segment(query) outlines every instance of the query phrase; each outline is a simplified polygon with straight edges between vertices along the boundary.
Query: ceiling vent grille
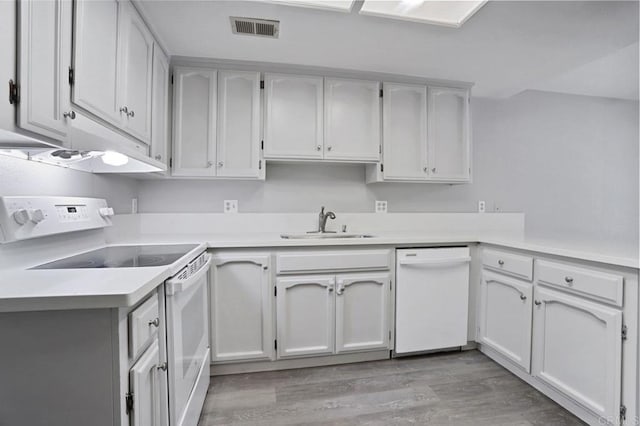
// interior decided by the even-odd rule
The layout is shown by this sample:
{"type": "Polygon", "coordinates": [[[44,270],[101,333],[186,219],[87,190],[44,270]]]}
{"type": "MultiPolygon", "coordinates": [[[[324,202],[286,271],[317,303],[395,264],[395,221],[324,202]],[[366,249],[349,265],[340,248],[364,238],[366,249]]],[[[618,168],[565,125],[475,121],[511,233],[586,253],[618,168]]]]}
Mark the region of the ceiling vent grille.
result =
{"type": "Polygon", "coordinates": [[[232,30],[233,34],[240,34],[274,38],[278,38],[280,21],[253,18],[235,17],[230,17],[232,30]]]}

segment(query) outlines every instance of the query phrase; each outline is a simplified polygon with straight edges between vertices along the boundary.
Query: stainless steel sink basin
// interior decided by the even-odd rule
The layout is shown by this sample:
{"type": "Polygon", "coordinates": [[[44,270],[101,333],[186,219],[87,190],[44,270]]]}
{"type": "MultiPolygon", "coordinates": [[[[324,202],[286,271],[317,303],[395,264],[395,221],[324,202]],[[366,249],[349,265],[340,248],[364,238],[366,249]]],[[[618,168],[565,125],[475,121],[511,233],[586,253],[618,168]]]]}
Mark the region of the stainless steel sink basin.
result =
{"type": "Polygon", "coordinates": [[[282,234],[280,238],[287,239],[352,239],[371,238],[375,237],[372,235],[364,234],[342,233],[324,233],[312,232],[314,233],[290,234],[282,234]]]}

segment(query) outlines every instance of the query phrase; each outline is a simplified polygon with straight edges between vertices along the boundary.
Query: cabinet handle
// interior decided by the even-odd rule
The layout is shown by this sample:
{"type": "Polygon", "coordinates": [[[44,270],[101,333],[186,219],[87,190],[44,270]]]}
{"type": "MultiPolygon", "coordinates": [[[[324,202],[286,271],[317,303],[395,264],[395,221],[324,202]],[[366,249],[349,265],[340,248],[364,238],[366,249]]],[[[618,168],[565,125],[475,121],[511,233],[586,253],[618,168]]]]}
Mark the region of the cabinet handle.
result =
{"type": "Polygon", "coordinates": [[[320,145],[317,145],[316,149],[317,151],[321,151],[321,149],[322,149],[320,145]]]}
{"type": "Polygon", "coordinates": [[[76,118],[76,114],[75,111],[71,111],[63,113],[63,117],[68,118],[72,120],[74,120],[76,118]]]}
{"type": "Polygon", "coordinates": [[[213,162],[209,161],[207,163],[207,168],[211,168],[213,166],[213,162]]]}
{"type": "Polygon", "coordinates": [[[158,317],[153,320],[150,320],[148,323],[149,326],[159,327],[160,322],[158,317]]]}
{"type": "Polygon", "coordinates": [[[328,292],[331,292],[329,293],[333,292],[334,288],[330,286],[329,288],[328,286],[328,292]]]}
{"type": "Polygon", "coordinates": [[[430,170],[434,173],[436,173],[436,169],[437,170],[435,167],[430,170]]]}
{"type": "Polygon", "coordinates": [[[218,167],[223,167],[224,163],[221,161],[219,162],[218,163],[218,167]]]}
{"type": "Polygon", "coordinates": [[[520,296],[520,299],[524,301],[525,300],[528,298],[524,295],[522,293],[520,296]]]}
{"type": "Polygon", "coordinates": [[[167,371],[168,366],[167,363],[168,362],[164,362],[160,364],[155,367],[159,370],[167,371]]]}
{"type": "Polygon", "coordinates": [[[498,264],[501,266],[505,265],[504,264],[504,261],[502,260],[498,260],[498,264]]]}
{"type": "Polygon", "coordinates": [[[131,110],[128,114],[129,117],[133,118],[135,114],[133,110],[131,110]]]}
{"type": "Polygon", "coordinates": [[[566,278],[565,276],[565,281],[568,285],[572,285],[574,280],[572,277],[568,276],[566,278]]]}
{"type": "Polygon", "coordinates": [[[162,156],[160,155],[156,155],[155,158],[157,160],[161,160],[162,158],[162,156]]]}
{"type": "Polygon", "coordinates": [[[541,306],[541,302],[537,300],[534,301],[535,305],[539,306],[540,304],[541,306]]]}
{"type": "Polygon", "coordinates": [[[120,112],[125,114],[128,115],[129,115],[129,111],[127,107],[125,106],[119,109],[120,112]]]}
{"type": "Polygon", "coordinates": [[[333,150],[332,149],[332,146],[328,146],[327,149],[329,151],[333,150]]]}

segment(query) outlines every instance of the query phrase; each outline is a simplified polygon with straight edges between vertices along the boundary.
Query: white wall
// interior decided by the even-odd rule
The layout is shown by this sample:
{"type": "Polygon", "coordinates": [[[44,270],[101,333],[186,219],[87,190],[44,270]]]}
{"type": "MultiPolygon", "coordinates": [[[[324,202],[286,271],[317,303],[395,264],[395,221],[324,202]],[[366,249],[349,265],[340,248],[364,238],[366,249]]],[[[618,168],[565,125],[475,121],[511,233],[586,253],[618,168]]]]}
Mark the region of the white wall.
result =
{"type": "Polygon", "coordinates": [[[113,175],[98,175],[30,161],[0,155],[0,196],[13,195],[83,196],[90,197],[105,198],[117,213],[131,213],[131,198],[136,197],[138,181],[130,178],[113,175]]]}
{"type": "Polygon", "coordinates": [[[240,212],[316,212],[321,205],[338,212],[372,212],[374,199],[389,200],[389,212],[473,212],[479,199],[486,200],[488,208],[508,212],[526,212],[526,233],[530,238],[583,240],[637,247],[638,235],[638,102],[530,91],[505,100],[473,99],[473,185],[413,184],[392,183],[365,185],[363,165],[267,164],[267,182],[184,180],[159,181],[153,180],[141,181],[139,187],[139,208],[141,212],[222,212],[223,199],[238,199],[240,212]]]}

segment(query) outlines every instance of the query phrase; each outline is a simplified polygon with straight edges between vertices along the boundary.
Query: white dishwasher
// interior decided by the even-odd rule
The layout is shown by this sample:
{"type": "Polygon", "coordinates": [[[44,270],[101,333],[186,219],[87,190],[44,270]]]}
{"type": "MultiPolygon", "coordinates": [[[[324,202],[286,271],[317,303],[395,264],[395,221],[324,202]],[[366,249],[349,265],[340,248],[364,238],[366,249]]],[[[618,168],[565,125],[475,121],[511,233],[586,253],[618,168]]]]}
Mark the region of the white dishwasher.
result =
{"type": "Polygon", "coordinates": [[[396,329],[395,352],[398,355],[463,346],[467,344],[468,307],[469,289],[469,264],[471,259],[468,247],[446,248],[402,249],[396,250],[396,283],[396,329]]]}

